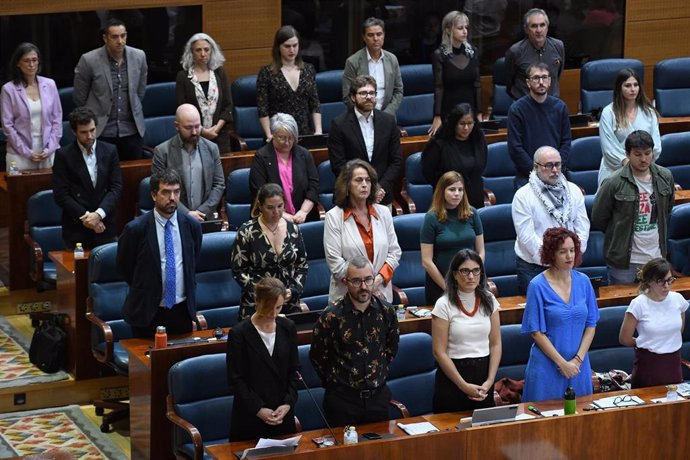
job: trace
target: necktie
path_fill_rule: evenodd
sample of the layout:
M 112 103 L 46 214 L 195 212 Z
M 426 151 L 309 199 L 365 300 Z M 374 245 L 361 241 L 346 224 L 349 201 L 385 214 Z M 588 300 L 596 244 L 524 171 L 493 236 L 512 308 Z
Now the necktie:
M 164 232 L 165 254 L 166 261 L 165 266 L 165 274 L 166 276 L 164 290 L 164 303 L 167 308 L 170 309 L 175 305 L 176 295 L 176 280 L 175 257 L 172 230 L 172 224 L 169 219 L 166 223 Z

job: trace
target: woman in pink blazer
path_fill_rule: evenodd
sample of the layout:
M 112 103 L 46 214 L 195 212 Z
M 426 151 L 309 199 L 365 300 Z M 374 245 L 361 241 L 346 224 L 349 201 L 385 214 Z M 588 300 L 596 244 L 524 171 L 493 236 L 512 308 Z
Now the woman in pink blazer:
M 40 69 L 40 52 L 33 43 L 20 43 L 13 54 L 9 66 L 11 81 L 3 86 L 0 95 L 0 110 L 3 130 L 7 138 L 7 168 L 13 161 L 22 170 L 48 168 L 52 167 L 54 151 L 60 147 L 59 142 L 62 135 L 62 110 L 55 82 L 51 79 L 38 76 Z

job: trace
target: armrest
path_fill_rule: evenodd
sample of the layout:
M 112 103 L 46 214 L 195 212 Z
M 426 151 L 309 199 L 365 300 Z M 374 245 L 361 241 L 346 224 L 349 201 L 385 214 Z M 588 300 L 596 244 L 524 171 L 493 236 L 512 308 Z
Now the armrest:
M 489 278 L 487 278 L 487 286 L 492 294 L 497 298 L 499 297 L 498 289 L 495 283 Z
M 321 203 L 317 201 L 316 204 L 319 215 L 319 219 L 324 222 L 326 214 L 326 210 L 325 209 Z
M 400 299 L 400 302 L 406 307 L 410 306 L 409 305 L 409 300 L 405 292 L 400 288 L 392 284 L 392 288 L 393 292 L 397 294 Z
M 147 146 L 143 146 L 143 153 L 142 158 L 148 159 L 152 159 L 154 155 L 154 148 L 152 147 Z
M 197 312 L 196 318 L 197 322 L 193 322 L 193 330 L 206 330 L 208 329 L 208 325 L 207 321 L 202 313 Z
M 295 422 L 296 430 L 297 433 L 302 432 L 302 428 L 301 423 L 296 415 L 294 417 Z
M 674 182 L 674 191 L 678 191 L 683 190 L 682 186 L 679 184 Z
M 409 135 L 407 131 L 402 127 L 398 126 L 398 127 L 400 131 L 400 136 L 403 137 L 408 137 Z
M 231 151 L 244 151 L 248 150 L 248 146 L 245 140 L 241 137 L 234 131 L 227 131 L 230 138 Z
M 93 301 L 91 297 L 87 297 L 87 307 L 86 318 L 100 329 L 105 341 L 106 347 L 105 353 L 103 355 L 92 347 L 92 353 L 95 359 L 102 363 L 106 363 L 112 361 L 114 352 L 114 336 L 111 327 L 93 313 Z
M 681 359 L 681 365 L 685 367 L 690 370 L 690 361 L 689 361 L 685 359 Z
M 402 418 L 408 418 L 410 417 L 409 412 L 405 405 L 402 403 L 396 400 L 389 400 L 389 405 L 393 406 L 399 410 L 402 416 Z
M 404 179 L 404 184 L 400 192 L 400 194 L 405 202 L 406 207 L 407 205 L 408 211 L 411 215 L 412 214 L 417 212 L 415 203 L 414 202 L 407 192 L 407 179 Z
M 486 188 L 483 190 L 484 194 L 484 206 L 490 206 L 496 204 L 496 198 L 494 193 L 489 189 Z
M 44 269 L 44 257 L 43 252 L 40 246 L 30 235 L 28 231 L 28 221 L 25 225 L 24 241 L 26 242 L 30 249 L 33 253 L 34 259 L 34 265 L 31 269 L 29 273 L 30 277 L 34 282 L 38 282 L 43 279 Z
M 404 210 L 400 204 L 397 200 L 393 200 L 391 204 L 392 210 L 392 215 L 395 216 L 399 216 L 404 214 Z
M 203 458 L 203 443 L 201 435 L 198 429 L 190 423 L 176 414 L 174 410 L 174 404 L 172 395 L 168 394 L 166 400 L 166 417 L 174 424 L 186 431 L 193 443 L 195 452 L 194 457 L 195 459 L 199 459 Z

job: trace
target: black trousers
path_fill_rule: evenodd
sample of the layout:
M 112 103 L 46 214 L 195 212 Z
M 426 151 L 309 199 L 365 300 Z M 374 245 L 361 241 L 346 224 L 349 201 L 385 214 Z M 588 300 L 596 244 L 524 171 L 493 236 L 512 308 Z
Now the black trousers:
M 122 137 L 108 137 L 102 136 L 98 138 L 98 140 L 112 144 L 117 147 L 118 154 L 120 161 L 141 159 L 143 151 L 143 138 L 138 134 L 133 134 L 133 135 Z
M 325 391 L 323 405 L 326 418 L 329 423 L 333 427 L 375 422 L 389 419 L 389 410 L 390 390 L 385 385 L 366 394 L 348 387 L 340 386 L 328 387 Z
M 186 300 L 175 305 L 170 309 L 163 307 L 157 307 L 156 315 L 148 326 L 143 327 L 131 326 L 132 332 L 134 337 L 141 338 L 152 339 L 155 334 L 157 326 L 164 326 L 168 335 L 173 334 L 182 334 L 192 332 L 193 327 L 192 320 L 189 316 L 187 304 Z
M 491 387 L 486 398 L 482 401 L 478 401 L 470 400 L 465 393 L 460 390 L 446 375 L 441 368 L 438 368 L 436 373 L 433 400 L 433 413 L 453 412 L 471 410 L 495 406 L 494 397 L 494 386 Z M 483 384 L 487 377 L 489 364 L 489 356 L 480 358 L 458 359 L 452 360 L 456 368 L 462 377 L 466 382 L 478 385 Z

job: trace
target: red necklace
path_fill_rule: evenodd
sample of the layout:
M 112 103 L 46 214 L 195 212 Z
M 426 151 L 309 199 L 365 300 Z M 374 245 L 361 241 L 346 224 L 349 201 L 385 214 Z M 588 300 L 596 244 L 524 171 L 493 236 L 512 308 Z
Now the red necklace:
M 479 296 L 475 296 L 475 298 L 474 307 L 472 311 L 473 312 L 469 312 L 464 306 L 459 296 L 458 297 L 459 302 L 460 304 L 460 308 L 463 313 L 470 317 L 473 317 L 477 312 L 479 308 L 480 302 Z

